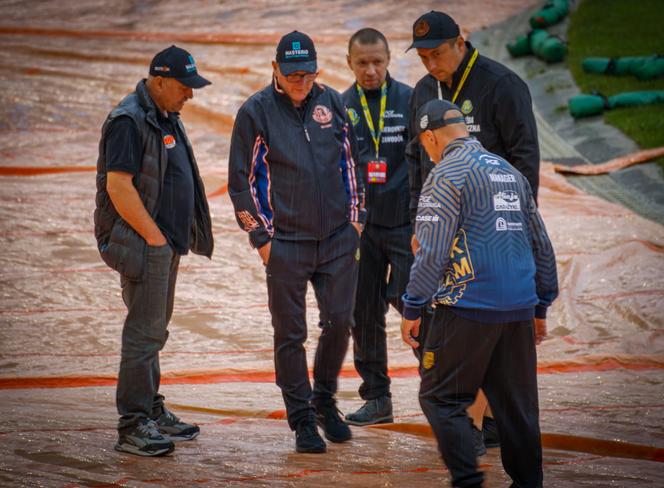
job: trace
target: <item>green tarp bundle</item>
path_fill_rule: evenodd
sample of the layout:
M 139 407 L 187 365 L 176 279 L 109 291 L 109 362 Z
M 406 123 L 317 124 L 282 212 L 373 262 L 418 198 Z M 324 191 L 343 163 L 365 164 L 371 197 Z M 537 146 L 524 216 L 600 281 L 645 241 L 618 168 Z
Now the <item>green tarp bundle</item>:
M 640 91 L 620 93 L 610 97 L 606 97 L 600 94 L 583 94 L 572 97 L 569 101 L 569 107 L 570 113 L 574 118 L 579 118 L 601 114 L 605 109 L 662 103 L 664 103 L 664 91 Z
M 552 36 L 546 31 L 542 29 L 534 29 L 527 34 L 517 37 L 512 43 L 508 43 L 506 47 L 512 56 L 517 57 L 530 54 L 534 54 L 539 58 L 549 63 L 563 60 L 566 54 L 567 49 L 565 44 L 556 36 Z
M 544 28 L 555 24 L 561 21 L 567 14 L 569 8 L 567 0 L 552 0 L 546 4 L 539 10 L 530 17 L 530 25 L 534 28 Z
M 585 72 L 592 73 L 622 75 L 633 75 L 642 80 L 648 80 L 664 76 L 664 56 L 656 55 L 649 56 L 619 57 L 615 58 L 595 57 L 585 58 L 581 64 Z

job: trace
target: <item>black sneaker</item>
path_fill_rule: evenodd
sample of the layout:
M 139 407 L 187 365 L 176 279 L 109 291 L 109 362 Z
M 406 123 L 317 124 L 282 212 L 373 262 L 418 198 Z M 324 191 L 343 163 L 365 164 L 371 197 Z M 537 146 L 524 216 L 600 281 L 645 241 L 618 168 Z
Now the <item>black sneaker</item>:
M 326 444 L 319 434 L 314 420 L 307 418 L 299 422 L 296 427 L 296 451 L 302 453 L 322 453 L 326 452 Z
M 487 450 L 484 442 L 483 435 L 482 431 L 478 429 L 472 424 L 473 438 L 473 442 L 475 450 L 476 457 L 480 457 L 486 454 Z
M 156 424 L 153 420 L 145 419 L 139 423 L 134 430 L 126 434 L 121 434 L 115 447 L 115 450 L 143 456 L 161 456 L 171 453 L 174 449 L 174 445 L 172 441 L 161 434 Z
M 175 415 L 164 406 L 162 406 L 160 415 L 159 415 L 151 419 L 155 421 L 160 432 L 175 442 L 191 440 L 198 436 L 200 429 L 198 426 L 183 422 Z
M 483 419 L 483 426 L 482 431 L 484 440 L 484 444 L 486 448 L 494 448 L 500 446 L 500 442 L 497 428 L 495 420 L 493 418 L 484 416 Z
M 356 412 L 345 415 L 345 419 L 346 423 L 358 426 L 364 426 L 368 425 L 393 422 L 393 415 L 391 397 L 386 395 L 384 396 L 369 400 L 359 409 Z
M 317 423 L 323 428 L 326 438 L 332 442 L 341 443 L 350 440 L 352 436 L 350 429 L 346 423 L 341 419 L 339 410 L 336 407 L 335 403 L 315 405 Z

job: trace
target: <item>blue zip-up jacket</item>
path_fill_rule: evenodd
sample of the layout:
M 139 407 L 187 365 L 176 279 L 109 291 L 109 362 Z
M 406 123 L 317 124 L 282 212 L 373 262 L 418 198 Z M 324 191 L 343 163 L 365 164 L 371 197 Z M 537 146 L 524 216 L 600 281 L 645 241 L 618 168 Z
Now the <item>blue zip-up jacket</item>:
M 455 139 L 446 147 L 442 161 L 431 170 L 419 199 L 415 230 L 420 246 L 416 254 L 409 281 L 404 298 L 404 318 L 414 319 L 420 316 L 420 308 L 430 302 L 449 306 L 459 315 L 482 322 L 500 323 L 546 317 L 546 309 L 558 295 L 558 288 L 555 255 L 526 178 L 502 158 L 485 150 L 474 137 Z
M 303 118 L 274 80 L 272 84 L 250 97 L 241 107 L 236 117 L 231 142 L 229 161 L 229 194 L 234 205 L 237 222 L 249 235 L 252 246 L 260 248 L 274 237 L 287 240 L 323 240 L 350 222 L 365 223 L 364 187 L 360 169 L 356 163 L 356 143 L 340 93 L 326 86 L 315 83 L 306 101 Z

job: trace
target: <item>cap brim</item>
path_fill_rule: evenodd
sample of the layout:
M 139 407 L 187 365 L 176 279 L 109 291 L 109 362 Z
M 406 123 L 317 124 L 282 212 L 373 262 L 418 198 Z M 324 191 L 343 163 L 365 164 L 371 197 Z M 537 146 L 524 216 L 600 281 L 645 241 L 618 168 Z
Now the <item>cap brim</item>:
M 298 71 L 303 71 L 309 73 L 315 73 L 317 70 L 317 60 L 312 60 L 310 61 L 294 62 L 282 63 L 278 63 L 281 73 L 286 76 Z
M 449 39 L 428 39 L 426 40 L 419 40 L 415 41 L 407 48 L 406 52 L 414 48 L 421 48 L 430 49 L 435 48 L 439 46 L 443 43 Z
M 193 89 L 197 89 L 211 84 L 210 81 L 197 74 L 196 75 L 183 78 L 174 78 L 178 81 L 188 87 Z

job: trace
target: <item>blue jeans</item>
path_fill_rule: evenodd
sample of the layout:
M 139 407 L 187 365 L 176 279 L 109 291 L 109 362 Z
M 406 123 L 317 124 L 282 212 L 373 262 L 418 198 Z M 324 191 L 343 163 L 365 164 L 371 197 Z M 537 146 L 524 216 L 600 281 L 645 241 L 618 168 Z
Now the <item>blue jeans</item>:
M 180 256 L 174 252 L 168 244 L 160 247 L 147 246 L 147 270 L 145 278 L 140 281 L 132 281 L 121 275 L 122 296 L 128 310 L 122 334 L 122 348 L 116 395 L 116 403 L 119 415 L 118 432 L 125 433 L 130 431 L 143 419 L 148 418 L 163 405 L 164 397 L 158 393 L 160 382 L 159 352 L 163 347 L 168 337 L 167 327 L 173 312 L 174 293 Z

